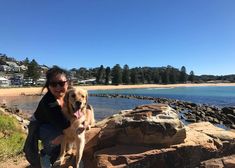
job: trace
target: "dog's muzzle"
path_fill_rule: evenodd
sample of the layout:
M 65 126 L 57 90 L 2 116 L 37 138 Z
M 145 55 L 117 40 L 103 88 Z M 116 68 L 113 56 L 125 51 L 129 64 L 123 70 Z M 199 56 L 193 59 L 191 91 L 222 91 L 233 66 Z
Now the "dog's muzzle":
M 80 117 L 84 115 L 84 114 L 81 109 L 81 107 L 82 103 L 80 101 L 76 101 L 75 103 L 75 107 L 73 107 L 73 113 L 76 118 L 82 118 Z
M 80 109 L 81 108 L 82 102 L 78 101 L 75 102 L 75 107 L 76 109 Z

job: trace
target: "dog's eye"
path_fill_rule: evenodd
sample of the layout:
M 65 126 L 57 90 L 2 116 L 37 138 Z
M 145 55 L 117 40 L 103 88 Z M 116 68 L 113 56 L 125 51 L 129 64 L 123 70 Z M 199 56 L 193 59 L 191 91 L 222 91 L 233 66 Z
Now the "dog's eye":
M 82 94 L 82 98 L 85 98 L 84 94 L 83 96 Z
M 77 96 L 74 94 L 72 94 L 71 97 L 74 98 Z

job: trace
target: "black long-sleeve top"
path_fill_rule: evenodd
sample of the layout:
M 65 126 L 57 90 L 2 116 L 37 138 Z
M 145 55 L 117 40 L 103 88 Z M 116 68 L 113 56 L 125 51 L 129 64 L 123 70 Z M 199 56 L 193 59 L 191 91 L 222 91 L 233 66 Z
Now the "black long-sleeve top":
M 68 128 L 70 125 L 69 121 L 67 120 L 63 114 L 62 109 L 58 102 L 57 102 L 55 98 L 49 90 L 43 97 L 40 101 L 38 106 L 34 114 L 35 118 L 41 123 L 46 123 L 51 124 L 62 131 L 64 129 Z

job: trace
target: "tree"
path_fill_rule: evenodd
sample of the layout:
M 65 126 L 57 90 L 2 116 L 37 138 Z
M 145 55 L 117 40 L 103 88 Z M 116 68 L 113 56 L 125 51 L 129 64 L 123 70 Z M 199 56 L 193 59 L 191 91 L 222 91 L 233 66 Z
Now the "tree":
M 23 64 L 26 66 L 28 66 L 30 62 L 27 56 L 24 61 L 23 59 Z
M 182 83 L 186 83 L 187 79 L 187 75 L 185 66 L 182 66 L 180 72 L 180 82 Z
M 158 69 L 155 69 L 153 72 L 153 82 L 156 84 L 161 83 L 161 79 L 160 74 Z
M 41 75 L 40 70 L 40 68 L 37 62 L 33 59 L 28 65 L 28 68 L 25 73 L 25 77 L 32 78 L 34 82 L 38 79 L 39 79 L 40 75 Z
M 123 83 L 128 84 L 130 84 L 130 73 L 129 66 L 128 65 L 124 65 L 123 72 L 122 78 L 123 77 L 122 79 Z
M 131 73 L 130 76 L 132 85 L 133 84 L 138 84 L 139 83 L 138 78 L 138 73 L 137 68 L 133 68 L 135 69 L 131 69 Z
M 144 79 L 144 83 L 148 82 L 146 83 L 152 83 L 152 68 L 145 67 L 144 69 L 143 67 Z
M 105 82 L 105 70 L 103 66 L 102 64 L 98 70 L 96 77 L 96 82 L 99 84 L 101 84 Z
M 113 84 L 117 85 L 122 83 L 122 70 L 119 64 L 117 64 L 113 67 L 112 72 L 112 84 Z
M 141 84 L 144 84 L 145 82 L 145 77 L 143 68 L 138 68 L 138 76 Z
M 111 77 L 111 68 L 109 67 L 108 66 L 105 70 L 105 83 L 106 85 L 109 84 Z
M 169 70 L 167 68 L 163 68 L 160 73 L 162 81 L 162 83 L 167 84 L 169 83 Z
M 77 70 L 76 71 L 76 77 L 81 80 L 89 79 L 90 77 L 89 73 L 90 75 L 90 71 L 83 67 L 82 67 Z
M 188 79 L 189 79 L 190 82 L 191 80 L 192 84 L 195 80 L 194 72 L 192 71 L 190 71 L 190 74 Z
M 169 66 L 167 66 L 167 69 L 169 73 L 169 82 L 173 84 L 177 83 L 178 81 L 178 77 L 177 77 L 179 73 L 178 74 L 179 70 L 173 67 Z

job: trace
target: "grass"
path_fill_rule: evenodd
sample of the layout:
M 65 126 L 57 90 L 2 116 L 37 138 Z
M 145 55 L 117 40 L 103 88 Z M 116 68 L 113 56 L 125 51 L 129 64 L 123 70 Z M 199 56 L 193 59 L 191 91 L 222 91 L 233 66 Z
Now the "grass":
M 23 146 L 25 141 L 26 135 L 23 131 L 20 124 L 19 123 L 13 116 L 7 115 L 0 111 L 0 160 L 3 160 L 10 157 L 14 157 L 20 154 L 22 154 L 23 150 Z

